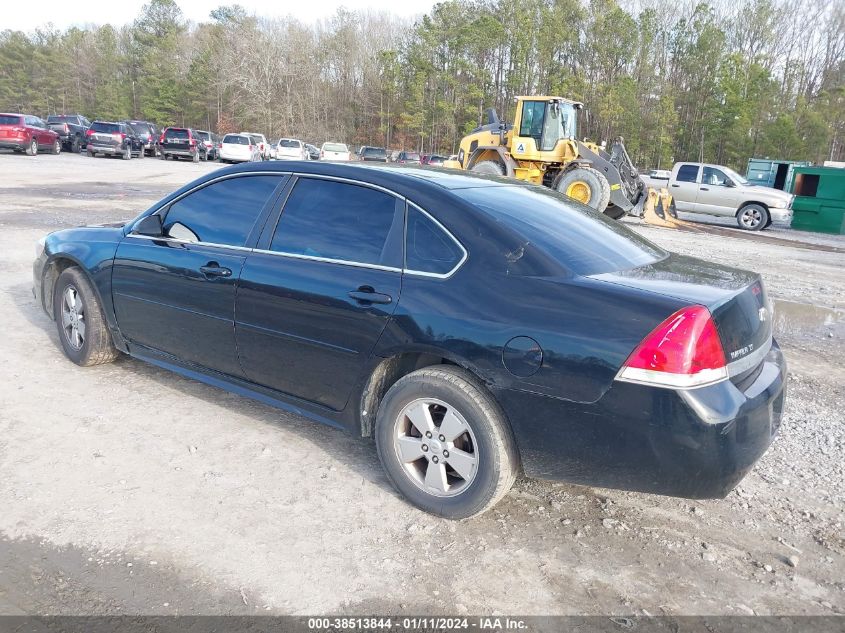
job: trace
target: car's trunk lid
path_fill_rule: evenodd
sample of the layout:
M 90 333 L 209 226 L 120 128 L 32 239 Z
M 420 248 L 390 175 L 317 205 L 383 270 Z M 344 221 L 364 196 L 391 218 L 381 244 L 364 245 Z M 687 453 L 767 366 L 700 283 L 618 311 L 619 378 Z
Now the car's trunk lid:
M 679 299 L 690 304 L 704 305 L 711 313 L 722 343 L 731 377 L 741 378 L 760 364 L 771 346 L 772 336 L 772 318 L 771 309 L 765 289 L 759 274 L 675 254 L 648 265 L 626 270 L 594 275 L 590 278 L 635 288 Z

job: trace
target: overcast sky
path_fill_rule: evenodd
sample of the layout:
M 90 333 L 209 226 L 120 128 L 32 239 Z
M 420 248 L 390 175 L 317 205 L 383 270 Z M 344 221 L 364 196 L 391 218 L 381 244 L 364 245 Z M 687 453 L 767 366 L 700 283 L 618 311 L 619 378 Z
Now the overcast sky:
M 341 6 L 354 10 L 388 11 L 399 16 L 410 17 L 425 13 L 435 4 L 434 0 L 307 0 L 303 2 L 296 2 L 273 0 L 176 0 L 186 17 L 193 22 L 208 21 L 210 11 L 220 5 L 239 4 L 245 7 L 249 12 L 268 17 L 278 17 L 290 14 L 304 22 L 311 22 L 330 16 Z M 141 7 L 145 4 L 145 0 L 86 0 L 81 2 L 64 0 L 44 0 L 36 3 L 33 10 L 22 10 L 24 5 L 19 5 L 18 10 L 3 10 L 1 29 L 8 29 L 29 31 L 50 22 L 56 27 L 63 29 L 75 25 L 110 23 L 117 26 L 131 22 L 139 14 Z

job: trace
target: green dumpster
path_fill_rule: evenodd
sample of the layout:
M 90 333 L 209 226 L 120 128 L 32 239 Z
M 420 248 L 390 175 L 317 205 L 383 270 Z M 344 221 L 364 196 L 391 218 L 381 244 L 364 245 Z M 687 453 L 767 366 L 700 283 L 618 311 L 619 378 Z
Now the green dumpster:
M 746 179 L 753 184 L 785 190 L 791 179 L 794 168 L 801 166 L 808 166 L 812 163 L 804 161 L 776 160 L 753 158 L 748 161 L 746 175 Z
M 833 167 L 799 167 L 794 167 L 789 190 L 794 194 L 792 228 L 809 231 L 839 234 L 845 234 L 845 169 Z

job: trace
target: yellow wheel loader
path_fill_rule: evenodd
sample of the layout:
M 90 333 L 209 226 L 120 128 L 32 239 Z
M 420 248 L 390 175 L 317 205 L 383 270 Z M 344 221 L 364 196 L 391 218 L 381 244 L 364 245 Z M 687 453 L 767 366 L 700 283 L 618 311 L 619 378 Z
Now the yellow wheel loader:
M 582 107 L 581 103 L 555 96 L 518 96 L 514 125 L 502 123 L 494 109 L 487 109 L 488 123 L 477 128 L 461 140 L 457 161 L 447 161 L 443 166 L 463 169 L 479 173 L 507 176 L 550 187 L 615 219 L 619 219 L 627 213 L 640 216 L 647 194 L 646 188 L 625 149 L 622 138 L 614 140 L 609 152 L 594 143 L 577 140 L 577 113 Z

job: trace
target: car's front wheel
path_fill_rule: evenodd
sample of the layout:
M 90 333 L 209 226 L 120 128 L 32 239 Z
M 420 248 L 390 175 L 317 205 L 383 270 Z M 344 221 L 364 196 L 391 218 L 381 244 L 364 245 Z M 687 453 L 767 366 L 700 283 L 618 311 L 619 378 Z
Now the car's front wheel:
M 768 212 L 766 208 L 759 204 L 753 203 L 745 206 L 740 209 L 737 215 L 737 221 L 739 228 L 747 230 L 760 230 L 768 226 L 770 222 Z
M 462 519 L 481 513 L 492 507 L 512 486 L 518 470 L 518 456 L 511 431 L 501 409 L 484 387 L 467 371 L 457 367 L 443 365 L 421 369 L 404 376 L 389 389 L 378 410 L 375 433 L 378 454 L 388 477 L 396 489 L 413 504 L 427 512 L 451 519 Z
M 61 345 L 67 357 L 79 366 L 89 366 L 113 361 L 119 354 L 113 343 L 99 302 L 95 292 L 89 281 L 78 267 L 73 266 L 64 270 L 57 279 L 54 289 L 53 300 L 53 311 Z

